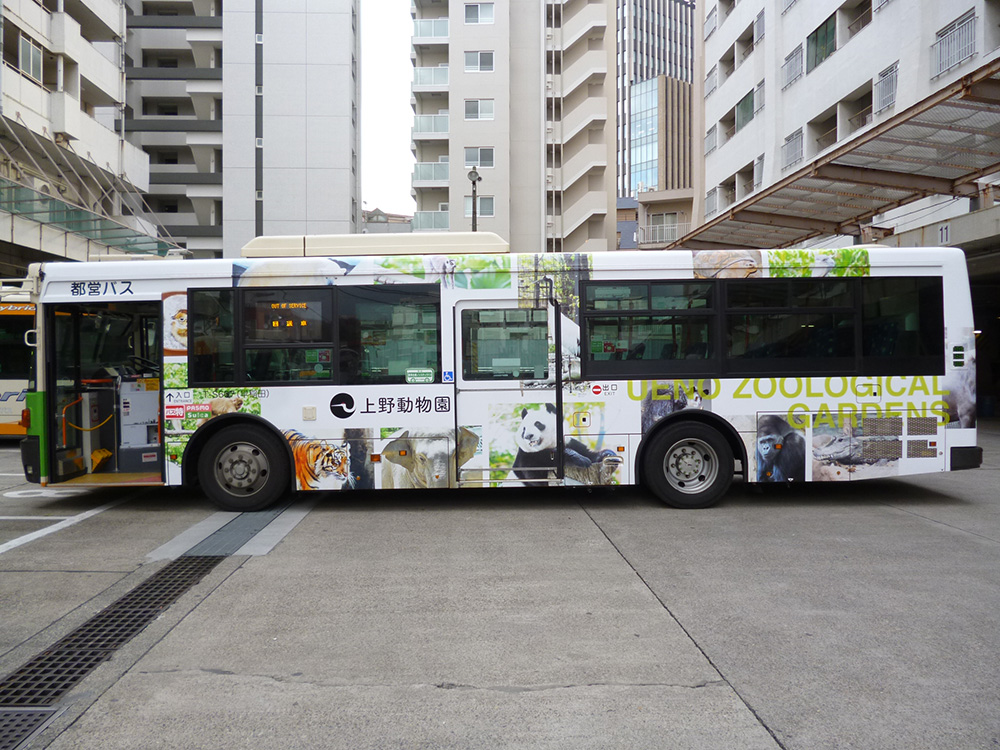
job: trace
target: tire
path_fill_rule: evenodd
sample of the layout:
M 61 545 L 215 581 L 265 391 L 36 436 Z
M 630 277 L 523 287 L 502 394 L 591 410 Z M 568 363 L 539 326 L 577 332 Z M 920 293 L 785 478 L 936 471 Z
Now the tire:
M 210 499 L 223 510 L 241 512 L 261 510 L 272 505 L 290 489 L 289 462 L 286 449 L 274 435 L 259 426 L 242 424 L 223 430 L 209 438 L 199 458 L 198 475 L 201 486 Z
M 734 457 L 730 445 L 718 431 L 704 424 L 693 422 L 684 422 L 667 427 L 653 436 L 644 454 L 642 473 L 646 486 L 663 502 L 675 508 L 697 509 L 710 507 L 723 497 L 731 485 L 734 471 Z

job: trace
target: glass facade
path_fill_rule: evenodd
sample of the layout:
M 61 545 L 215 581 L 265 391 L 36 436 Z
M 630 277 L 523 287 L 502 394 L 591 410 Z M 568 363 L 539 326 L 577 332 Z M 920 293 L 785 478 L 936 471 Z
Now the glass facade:
M 638 192 L 649 189 L 657 189 L 659 180 L 659 123 L 658 118 L 659 104 L 658 79 L 654 78 L 632 85 L 630 102 L 632 114 L 630 132 L 630 192 L 633 196 Z

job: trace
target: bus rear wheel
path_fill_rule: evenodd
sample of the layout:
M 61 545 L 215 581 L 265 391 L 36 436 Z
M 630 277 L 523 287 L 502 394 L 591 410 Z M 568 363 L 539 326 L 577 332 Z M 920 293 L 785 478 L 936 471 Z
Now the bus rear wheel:
M 642 471 L 646 486 L 666 504 L 676 508 L 693 509 L 710 507 L 723 497 L 732 482 L 734 467 L 733 452 L 728 442 L 716 429 L 699 423 L 687 422 L 670 426 L 653 436 L 645 454 Z
M 201 486 L 210 499 L 223 510 L 241 512 L 261 510 L 273 504 L 289 489 L 289 464 L 287 453 L 276 437 L 260 427 L 246 424 L 227 428 L 212 436 L 206 443 L 199 461 L 198 474 Z

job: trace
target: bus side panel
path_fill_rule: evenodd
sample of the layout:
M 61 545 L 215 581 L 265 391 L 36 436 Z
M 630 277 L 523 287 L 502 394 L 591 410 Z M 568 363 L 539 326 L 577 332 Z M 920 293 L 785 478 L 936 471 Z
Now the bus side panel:
M 30 426 L 27 430 L 27 434 L 21 445 L 22 462 L 26 477 L 29 481 L 37 483 L 45 483 L 49 476 L 49 455 L 40 447 L 49 445 L 50 435 L 49 425 L 50 421 L 46 408 L 46 394 L 42 392 L 29 392 L 26 397 L 26 406 L 30 412 Z

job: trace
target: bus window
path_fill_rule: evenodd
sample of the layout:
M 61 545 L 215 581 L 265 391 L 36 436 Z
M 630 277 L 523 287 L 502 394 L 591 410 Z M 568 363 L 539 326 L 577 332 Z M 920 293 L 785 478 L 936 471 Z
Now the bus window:
M 583 318 L 585 355 L 584 364 L 587 376 L 616 377 L 647 377 L 665 374 L 707 372 L 707 361 L 717 357 L 713 346 L 715 322 L 714 282 L 662 282 L 592 283 L 585 285 Z
M 520 379 L 543 380 L 548 377 L 548 317 L 546 309 L 512 308 L 508 309 L 462 310 L 463 373 L 466 380 L 515 380 Z
M 895 278 L 867 278 L 862 280 L 862 342 L 865 373 L 874 375 L 915 374 L 925 375 L 944 374 L 944 334 L 942 284 L 940 277 L 899 277 Z
M 189 378 L 192 383 L 221 384 L 233 384 L 235 375 L 234 362 L 234 332 L 233 293 L 232 289 L 214 290 L 199 290 L 191 289 L 188 295 L 190 321 L 188 335 L 189 367 Z
M 856 313 L 854 286 L 846 279 L 820 279 L 730 280 L 726 285 L 726 356 L 730 372 L 738 373 L 795 372 L 850 372 L 856 369 L 855 325 Z
M 433 382 L 440 382 L 440 341 L 439 288 L 435 285 L 380 285 L 338 288 L 339 349 L 337 355 L 341 384 L 406 384 L 408 371 L 433 372 Z
M 0 347 L 4 354 L 0 364 L 0 378 L 7 380 L 28 380 L 31 366 L 33 350 L 24 344 L 24 333 L 33 326 L 33 316 L 29 314 L 5 314 L 0 316 Z

